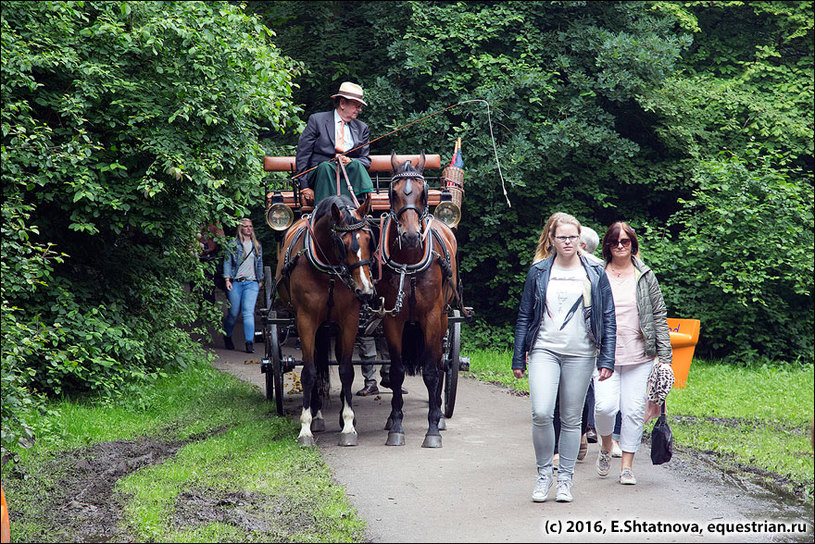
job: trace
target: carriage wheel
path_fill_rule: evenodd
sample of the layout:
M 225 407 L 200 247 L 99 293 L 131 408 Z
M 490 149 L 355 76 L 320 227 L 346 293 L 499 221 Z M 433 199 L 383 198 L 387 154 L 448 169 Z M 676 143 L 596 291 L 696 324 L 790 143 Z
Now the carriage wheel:
M 448 343 L 447 366 L 445 374 L 444 393 L 444 415 L 447 419 L 452 417 L 455 406 L 460 360 L 460 338 L 461 326 L 460 322 L 456 321 L 449 326 Z M 459 310 L 453 310 L 453 316 L 458 318 L 460 314 Z
M 282 365 L 281 350 L 278 337 L 278 329 L 277 325 L 273 323 L 266 324 L 265 351 L 265 358 L 272 361 L 272 368 L 268 369 L 265 375 L 266 395 L 267 401 L 275 400 L 277 412 L 280 416 L 284 415 L 283 408 L 283 388 Z M 272 311 L 267 315 L 270 320 L 276 318 L 276 312 Z

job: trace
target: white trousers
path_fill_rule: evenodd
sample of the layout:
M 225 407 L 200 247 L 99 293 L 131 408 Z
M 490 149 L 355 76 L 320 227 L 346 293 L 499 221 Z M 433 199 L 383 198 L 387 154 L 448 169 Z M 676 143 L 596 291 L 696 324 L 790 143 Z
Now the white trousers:
M 598 371 L 594 371 L 595 411 L 595 422 L 597 434 L 601 436 L 611 435 L 613 431 L 617 413 L 621 411 L 622 421 L 620 436 L 620 447 L 623 452 L 636 453 L 642 440 L 644 415 L 646 401 L 647 383 L 653 363 L 652 361 L 633 365 L 615 366 L 614 372 L 610 378 L 600 382 Z

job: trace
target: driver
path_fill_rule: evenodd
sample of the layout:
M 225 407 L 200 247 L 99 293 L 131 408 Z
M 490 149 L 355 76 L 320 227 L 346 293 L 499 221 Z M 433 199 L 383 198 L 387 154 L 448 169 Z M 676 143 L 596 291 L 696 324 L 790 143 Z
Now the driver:
M 305 129 L 299 139 L 296 154 L 296 177 L 299 176 L 301 192 L 301 204 L 314 206 L 328 196 L 342 194 L 353 199 L 348 189 L 345 177 L 339 164 L 343 165 L 353 191 L 360 203 L 373 189 L 373 184 L 367 170 L 370 166 L 369 149 L 369 126 L 356 118 L 365 104 L 361 86 L 350 82 L 342 82 L 337 94 L 333 95 L 334 109 L 330 111 L 310 115 Z M 313 167 L 317 167 L 306 174 L 300 175 Z M 354 151 L 343 156 L 349 149 Z M 330 162 L 333 157 L 338 160 Z

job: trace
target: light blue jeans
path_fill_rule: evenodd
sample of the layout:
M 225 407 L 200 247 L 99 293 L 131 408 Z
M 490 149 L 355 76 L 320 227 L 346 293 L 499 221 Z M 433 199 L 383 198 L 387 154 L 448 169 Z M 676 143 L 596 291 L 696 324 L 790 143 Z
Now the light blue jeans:
M 538 472 L 551 474 L 554 451 L 555 439 L 553 420 L 556 398 L 559 393 L 559 405 L 561 429 L 558 443 L 559 461 L 558 481 L 567 481 L 572 480 L 581 437 L 581 418 L 586 395 L 595 365 L 596 358 L 562 355 L 546 350 L 536 349 L 529 353 L 528 365 L 529 383 L 532 411 L 532 435 Z
M 233 282 L 231 290 L 227 291 L 227 295 L 230 305 L 227 315 L 224 318 L 223 324 L 225 336 L 231 337 L 239 312 L 242 318 L 245 342 L 254 342 L 254 337 L 255 319 L 254 314 L 256 302 L 259 291 L 259 285 L 257 281 L 247 281 L 240 282 Z

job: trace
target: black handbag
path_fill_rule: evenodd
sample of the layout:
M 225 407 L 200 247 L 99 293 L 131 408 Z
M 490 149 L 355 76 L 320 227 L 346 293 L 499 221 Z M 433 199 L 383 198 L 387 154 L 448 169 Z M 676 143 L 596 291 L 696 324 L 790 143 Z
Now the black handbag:
M 663 402 L 661 414 L 653 427 L 651 438 L 651 459 L 653 464 L 657 465 L 665 463 L 671 460 L 673 451 L 673 438 L 672 431 L 667 421 L 665 410 L 665 405 Z

